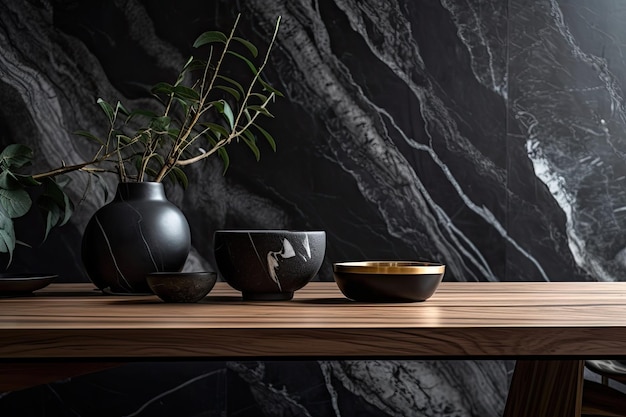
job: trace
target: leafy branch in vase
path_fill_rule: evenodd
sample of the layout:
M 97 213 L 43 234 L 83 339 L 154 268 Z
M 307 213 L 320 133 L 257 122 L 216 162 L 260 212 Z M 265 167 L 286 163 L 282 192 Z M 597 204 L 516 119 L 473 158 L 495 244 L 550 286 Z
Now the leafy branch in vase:
M 39 188 L 36 199 L 38 209 L 45 218 L 46 227 L 44 241 L 52 228 L 66 224 L 75 208 L 64 190 L 68 182 L 65 174 L 80 171 L 96 177 L 103 173 L 115 173 L 121 182 L 163 181 L 168 178 L 186 188 L 189 182 L 183 168 L 216 154 L 220 156 L 226 172 L 230 162 L 226 147 L 233 142 L 244 142 L 253 153 L 256 159 L 260 159 L 259 138 L 268 143 L 272 150 L 276 150 L 275 140 L 269 132 L 259 125 L 261 117 L 273 117 L 268 108 L 281 93 L 267 82 L 263 76 L 279 30 L 280 18 L 276 21 L 273 33 L 265 53 L 261 57 L 254 43 L 235 35 L 240 16 L 238 16 L 230 32 L 209 31 L 200 35 L 193 44 L 194 48 L 208 47 L 208 54 L 205 59 L 189 58 L 174 83 L 160 82 L 151 89 L 160 111 L 141 109 L 129 110 L 119 100 L 113 104 L 101 98 L 97 98 L 97 103 L 108 120 L 108 129 L 103 136 L 82 130 L 75 133 L 96 143 L 96 151 L 91 159 L 76 164 L 60 166 L 49 171 L 24 173 L 25 169 L 33 164 L 33 150 L 22 144 L 9 144 L 0 154 L 0 252 L 8 253 L 10 258 L 17 243 L 23 243 L 16 239 L 14 220 L 26 214 L 34 204 L 28 189 Z M 227 76 L 227 70 L 230 65 L 244 69 L 236 76 Z

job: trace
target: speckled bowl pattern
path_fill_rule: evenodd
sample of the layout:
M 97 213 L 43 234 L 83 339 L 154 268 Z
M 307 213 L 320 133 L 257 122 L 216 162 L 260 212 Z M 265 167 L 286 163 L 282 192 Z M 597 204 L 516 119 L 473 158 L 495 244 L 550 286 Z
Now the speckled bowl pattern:
M 217 273 L 213 272 L 155 272 L 149 274 L 146 278 L 149 287 L 156 295 L 164 301 L 170 303 L 194 303 L 199 301 L 205 297 L 213 288 L 217 280 Z
M 317 275 L 324 259 L 326 247 L 326 235 L 324 231 L 257 230 L 219 230 L 214 233 L 214 246 L 216 262 L 220 273 L 226 282 L 235 289 L 242 292 L 243 298 L 247 300 L 291 300 L 293 293 L 304 286 Z
M 342 262 L 333 264 L 333 273 L 335 281 L 343 294 L 348 298 L 355 301 L 370 302 L 417 302 L 427 300 L 435 293 L 444 276 L 445 268 L 444 264 L 416 261 L 362 261 L 358 262 Z

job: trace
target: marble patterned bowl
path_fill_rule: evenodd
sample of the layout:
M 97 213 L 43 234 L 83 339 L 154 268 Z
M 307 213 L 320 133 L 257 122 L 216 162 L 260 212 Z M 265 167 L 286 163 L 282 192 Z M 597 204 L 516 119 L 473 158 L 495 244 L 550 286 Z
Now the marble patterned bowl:
M 213 288 L 217 280 L 217 273 L 213 272 L 155 272 L 150 274 L 145 278 L 150 289 L 160 298 L 165 302 L 176 303 L 194 303 L 199 301 L 207 295 Z
M 324 231 L 257 230 L 219 230 L 214 233 L 214 249 L 216 261 L 220 274 L 229 285 L 242 293 L 243 298 L 247 300 L 290 300 L 296 290 L 300 289 L 315 277 L 324 259 L 326 246 L 326 235 Z
M 443 279 L 445 268 L 444 264 L 415 261 L 361 261 L 359 262 L 342 262 L 333 264 L 333 276 L 341 292 L 348 298 L 355 301 L 372 302 L 409 302 L 424 301 L 433 295 Z

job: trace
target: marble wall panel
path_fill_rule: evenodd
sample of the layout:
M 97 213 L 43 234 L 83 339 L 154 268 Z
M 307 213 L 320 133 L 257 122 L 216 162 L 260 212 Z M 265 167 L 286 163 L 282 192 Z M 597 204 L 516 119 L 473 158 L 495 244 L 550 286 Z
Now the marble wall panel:
M 194 247 L 187 269 L 214 268 L 211 233 L 218 228 L 306 228 L 327 230 L 328 252 L 318 279 L 332 281 L 331 262 L 352 259 L 431 259 L 447 263 L 447 280 L 492 281 L 621 280 L 626 266 L 624 223 L 626 219 L 624 113 L 626 6 L 622 0 L 361 0 L 250 0 L 234 3 L 226 1 L 8 1 L 0 9 L 0 146 L 17 141 L 29 144 L 37 151 L 37 167 L 47 169 L 88 158 L 93 149 L 71 133 L 78 129 L 99 130 L 105 127 L 94 98 L 122 99 L 128 107 L 151 105 L 146 91 L 155 82 L 173 78 L 192 50 L 189 46 L 197 34 L 206 29 L 228 30 L 238 12 L 242 12 L 240 34 L 263 44 L 279 14 L 283 20 L 268 76 L 286 95 L 274 108 L 276 118 L 265 124 L 279 142 L 276 154 L 266 146 L 258 163 L 244 147 L 230 149 L 232 164 L 225 176 L 217 159 L 189 170 L 192 185 L 186 192 L 170 187 L 167 194 L 191 220 Z M 16 415 L 29 409 L 32 415 L 92 415 L 75 399 L 82 388 L 91 392 L 114 390 L 133 406 L 109 410 L 114 415 L 159 415 L 141 406 L 158 397 L 149 407 L 200 407 L 199 415 L 345 415 L 497 416 L 503 411 L 510 362 L 432 361 L 232 362 L 203 365 L 181 379 L 176 365 L 143 363 L 140 373 L 149 392 L 124 385 L 112 389 L 128 369 L 106 372 L 16 393 L 0 394 L 0 406 Z M 57 270 L 65 281 L 87 281 L 79 260 L 80 235 L 93 211 L 105 202 L 101 193 L 83 194 L 87 179 L 76 174 L 69 193 L 80 204 L 70 224 L 58 229 L 40 246 L 41 224 L 36 215 L 20 221 L 20 234 L 35 247 L 18 249 L 11 270 Z M 112 406 L 105 395 L 96 394 L 99 408 Z M 183 384 L 182 397 L 162 393 Z M 206 401 L 197 399 L 196 387 L 207 394 Z
M 0 416 L 91 416 L 95 417 L 126 416 L 195 416 L 216 417 L 225 415 L 228 380 L 228 371 L 221 362 L 192 362 L 160 363 L 145 362 L 126 365 L 108 370 L 73 378 L 12 393 L 0 393 Z

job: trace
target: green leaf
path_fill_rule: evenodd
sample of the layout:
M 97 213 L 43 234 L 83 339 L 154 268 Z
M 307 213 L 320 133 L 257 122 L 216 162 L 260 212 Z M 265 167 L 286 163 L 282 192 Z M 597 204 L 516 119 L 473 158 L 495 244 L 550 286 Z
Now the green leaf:
M 217 152 L 222 161 L 224 166 L 223 173 L 224 174 L 225 174 L 230 164 L 230 159 L 226 149 L 224 147 L 220 148 L 219 148 Z
M 251 53 L 253 57 L 257 57 L 258 53 L 258 50 L 255 45 L 248 41 L 248 40 L 238 37 L 233 37 L 232 39 L 244 45 Z
M 224 105 L 223 109 L 223 113 L 227 120 L 228 120 L 231 130 L 234 129 L 234 115 L 232 110 L 228 102 L 224 101 L 223 100 Z
M 236 87 L 239 92 L 243 95 L 245 94 L 245 91 L 243 87 L 240 83 L 233 79 L 225 76 L 219 75 L 217 75 L 217 78 L 221 79 L 227 82 Z
M 188 60 L 185 65 L 184 65 L 177 78 L 177 80 L 174 86 L 178 86 L 181 84 L 185 77 L 185 75 L 190 68 L 194 60 L 193 56 L 190 56 Z
M 256 97 L 260 99 L 262 104 L 263 104 L 269 101 L 269 97 L 263 94 L 255 92 L 251 93 L 250 96 L 252 96 Z
M 51 181 L 55 182 L 60 188 L 65 188 L 67 185 L 71 183 L 71 178 L 67 175 L 58 175 L 60 176 L 56 176 L 54 180 Z M 45 178 L 44 181 L 46 181 Z
M 16 239 L 16 245 L 18 245 L 23 246 L 28 248 L 32 248 L 32 245 L 29 244 L 18 239 Z
M 11 263 L 13 251 L 14 251 L 16 243 L 16 239 L 13 221 L 11 218 L 1 206 L 0 209 L 0 252 L 7 253 L 9 254 L 9 264 Z
M 24 189 L 18 188 L 20 189 L 0 189 L 0 206 L 4 209 L 6 214 L 11 218 L 15 218 L 20 217 L 27 213 L 33 203 L 28 193 Z
M 201 59 L 193 59 L 185 70 L 186 72 L 198 70 L 204 70 L 208 64 L 209 63 L 205 60 Z
M 179 85 L 179 86 L 174 87 L 173 92 L 175 96 L 184 100 L 191 100 L 195 102 L 197 102 L 200 98 L 198 92 L 191 88 L 184 86 Z
M 190 56 L 187 61 L 183 67 L 183 71 L 184 71 L 191 67 L 191 66 L 194 61 L 194 57 L 192 56 Z
M 178 97 L 175 97 L 174 99 L 174 103 L 178 103 L 181 107 L 182 105 L 183 113 L 187 114 L 189 111 L 190 107 L 194 106 L 193 105 L 193 104 L 186 100 L 184 100 Z
M 187 189 L 189 182 L 187 175 L 186 175 L 182 169 L 176 166 L 171 169 L 170 174 L 173 174 L 175 181 L 182 185 L 183 189 Z
M 274 139 L 271 134 L 257 124 L 253 124 L 253 125 L 264 137 L 270 145 L 273 151 L 276 152 L 277 146 L 276 148 L 276 143 Z
M 87 131 L 79 130 L 74 132 L 74 134 L 87 138 L 103 146 L 105 145 L 105 142 L 101 139 L 89 132 Z
M 261 78 L 259 78 L 259 82 L 262 86 L 264 90 L 268 91 L 275 94 L 276 96 L 280 97 L 284 97 L 284 95 L 278 90 L 273 87 L 267 82 L 265 81 Z
M 117 101 L 115 110 L 115 114 L 117 117 L 117 114 L 121 113 L 125 115 L 129 115 L 130 113 L 124 106 L 120 101 Z
M 4 150 L 0 154 L 0 166 L 7 168 L 20 168 L 31 163 L 33 158 L 33 150 L 26 145 L 18 144 L 10 144 L 4 148 Z
M 171 118 L 167 116 L 161 116 L 155 118 L 151 120 L 150 127 L 157 132 L 166 132 L 169 128 L 171 122 Z
M 127 136 L 122 134 L 117 134 L 116 137 L 118 141 L 121 146 L 127 145 L 133 141 L 133 139 Z M 140 138 L 141 140 L 143 137 L 143 133 Z
M 219 100 L 211 103 L 217 108 L 220 113 L 224 115 L 232 131 L 234 127 L 234 115 L 230 106 L 225 100 Z
M 50 230 L 54 227 L 61 226 L 67 223 L 71 217 L 74 208 L 72 202 L 62 188 L 62 183 L 58 184 L 53 178 L 47 178 L 43 181 L 44 185 L 44 191 L 37 200 L 37 204 L 41 212 L 45 216 L 46 222 L 46 228 L 44 240 L 48 237 Z
M 197 48 L 209 43 L 213 43 L 217 42 L 222 43 L 226 43 L 228 38 L 224 33 L 217 31 L 208 31 L 201 34 L 195 41 L 193 45 L 194 48 Z
M 170 138 L 175 139 L 180 135 L 180 129 L 176 128 L 172 128 L 171 125 L 167 132 L 167 134 Z
M 228 51 L 227 53 L 236 57 L 244 61 L 250 69 L 252 71 L 253 75 L 257 75 L 258 71 L 258 70 L 252 61 L 251 61 L 246 57 L 236 52 L 232 51 Z
M 245 117 L 246 117 L 246 121 L 249 122 L 252 120 L 250 113 L 247 108 L 244 108 L 242 111 Z
M 143 154 L 136 153 L 138 154 L 134 154 L 131 158 L 131 162 L 132 164 L 138 173 L 141 170 L 144 159 Z
M 6 170 L 0 171 L 0 188 L 8 190 L 13 190 L 21 187 L 21 185 L 15 174 L 13 172 Z
M 174 86 L 168 83 L 164 82 L 159 82 L 151 88 L 151 93 L 155 95 L 161 94 L 170 95 L 172 94 L 174 90 Z
M 42 202 L 39 208 L 46 211 L 46 227 L 45 234 L 43 238 L 44 242 L 46 240 L 52 228 L 56 226 L 61 221 L 62 215 L 62 210 L 58 206 L 54 205 L 50 205 L 45 209 L 44 209 L 45 203 Z
M 261 106 L 255 105 L 251 105 L 247 106 L 247 109 L 250 110 L 257 112 L 268 117 L 274 117 L 266 108 Z
M 19 183 L 23 186 L 37 186 L 41 184 L 40 182 L 36 180 L 30 175 L 14 174 Z
M 244 141 L 248 146 L 250 148 L 254 155 L 256 160 L 259 161 L 260 159 L 260 151 L 256 143 L 256 139 L 252 133 L 248 130 L 247 130 L 243 132 L 243 136 L 242 137 Z
M 89 173 L 91 174 L 89 178 L 94 179 L 97 186 L 98 186 L 102 193 L 103 197 L 103 201 L 108 201 L 109 197 L 109 191 L 108 186 L 105 180 L 99 174 L 95 173 Z
M 163 156 L 159 154 L 155 153 L 154 152 L 151 156 L 152 158 L 150 159 L 155 159 L 158 163 L 159 164 L 159 168 L 165 165 L 165 160 Z
M 108 118 L 111 124 L 113 124 L 115 119 L 115 112 L 110 104 L 101 98 L 97 98 L 97 103 L 101 108 Z
M 133 119 L 139 116 L 147 117 L 147 118 L 151 119 L 157 117 L 156 113 L 151 111 L 145 110 L 135 110 L 131 112 L 130 112 L 126 120 L 126 123 L 130 122 Z
M 221 147 L 217 149 L 217 153 L 221 160 L 222 160 L 224 167 L 223 172 L 224 176 L 230 164 L 230 159 L 225 147 Z M 217 145 L 217 141 L 212 137 L 207 134 L 205 135 L 212 147 L 213 148 Z
M 233 88 L 225 86 L 219 85 L 218 85 L 214 87 L 222 90 L 225 91 L 233 96 L 236 100 L 240 100 L 241 96 L 237 90 Z
M 226 128 L 218 124 L 209 122 L 204 122 L 206 123 L 201 123 L 201 126 L 208 128 L 213 132 L 217 134 L 218 138 L 221 136 L 225 137 L 229 135 L 229 133 Z

